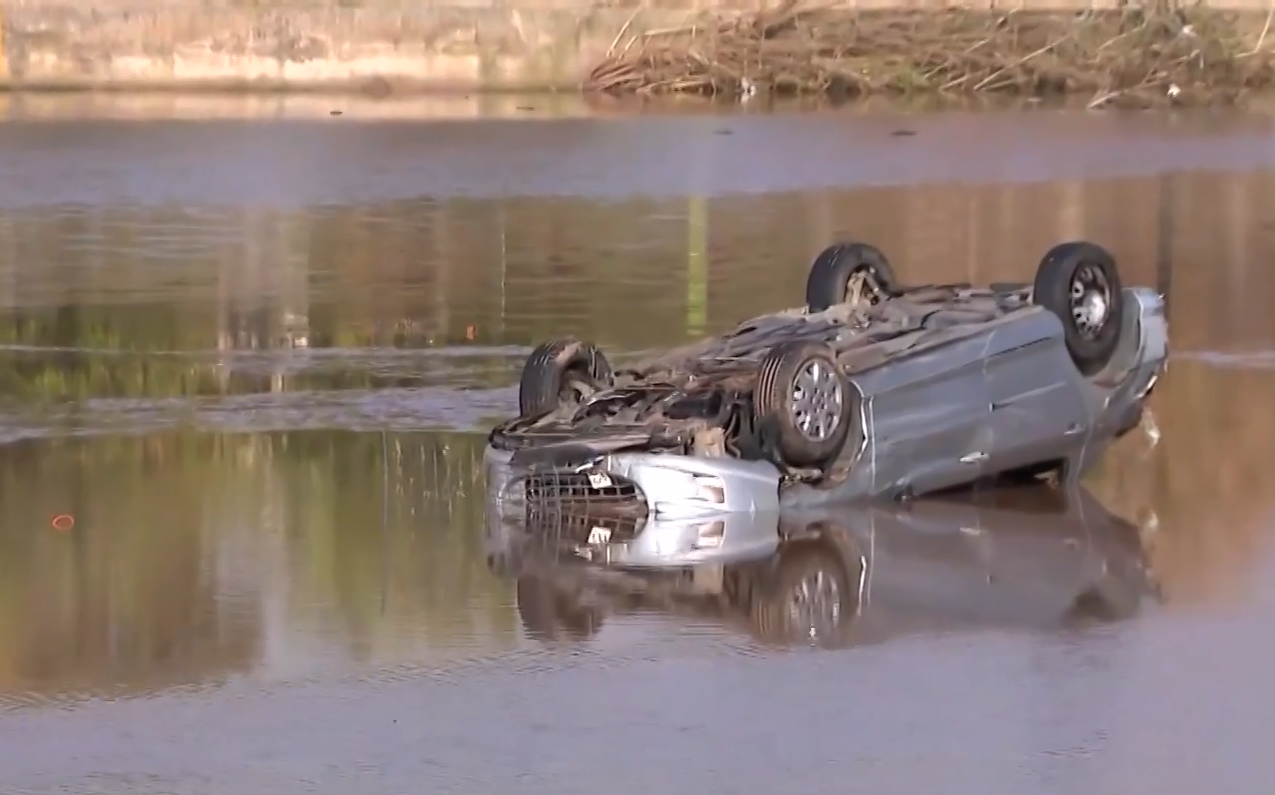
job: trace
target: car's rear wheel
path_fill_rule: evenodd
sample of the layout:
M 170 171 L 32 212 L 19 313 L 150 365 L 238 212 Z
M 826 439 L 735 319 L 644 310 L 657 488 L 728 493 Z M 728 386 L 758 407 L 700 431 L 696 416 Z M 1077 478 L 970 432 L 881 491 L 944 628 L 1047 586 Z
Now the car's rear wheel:
M 863 243 L 851 242 L 832 245 L 822 251 L 815 259 L 809 272 L 806 289 L 806 305 L 809 312 L 821 312 L 834 305 L 860 299 L 875 303 L 893 294 L 898 289 L 892 267 L 882 252 L 873 246 Z
M 1049 251 L 1039 265 L 1033 287 L 1033 301 L 1056 315 L 1063 325 L 1067 350 L 1078 370 L 1087 376 L 1097 373 L 1109 363 L 1118 346 L 1123 314 L 1122 286 L 1114 259 L 1108 251 L 1093 243 L 1078 241 L 1060 244 Z
M 546 414 L 565 402 L 578 401 L 590 392 L 610 385 L 612 378 L 612 368 L 603 354 L 592 343 L 570 339 L 562 339 L 544 343 L 533 350 L 524 364 L 519 385 L 519 408 L 521 417 L 532 417 Z
M 838 363 L 832 349 L 827 345 L 808 342 L 788 342 L 774 347 L 762 361 L 753 400 L 754 421 L 767 442 L 789 466 L 802 467 L 822 465 L 839 453 L 848 438 L 857 414 L 857 395 Z

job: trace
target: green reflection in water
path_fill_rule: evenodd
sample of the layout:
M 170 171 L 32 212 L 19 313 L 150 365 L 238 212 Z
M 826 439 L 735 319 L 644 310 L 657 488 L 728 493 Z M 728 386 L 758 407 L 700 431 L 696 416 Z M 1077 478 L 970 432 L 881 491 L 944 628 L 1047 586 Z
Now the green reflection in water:
M 707 200 L 701 197 L 692 197 L 689 204 L 688 214 L 687 293 L 687 332 L 690 337 L 702 334 L 707 323 L 708 309 L 708 260 L 707 256 L 708 228 Z
M 486 652 L 512 643 L 514 619 L 505 585 L 488 573 L 482 551 L 482 438 L 463 434 L 305 432 L 252 435 L 177 433 L 150 436 L 51 440 L 0 446 L 0 699 L 21 692 L 149 688 L 165 683 L 211 681 L 269 664 L 288 670 L 306 656 L 337 665 L 423 662 L 455 651 Z M 77 526 L 65 534 L 50 529 L 52 515 L 74 513 Z

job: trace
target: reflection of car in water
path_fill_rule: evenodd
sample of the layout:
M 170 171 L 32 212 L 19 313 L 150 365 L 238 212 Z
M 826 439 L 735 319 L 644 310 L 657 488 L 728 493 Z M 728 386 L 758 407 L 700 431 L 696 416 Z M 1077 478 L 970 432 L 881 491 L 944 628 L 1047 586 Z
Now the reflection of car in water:
M 772 551 L 751 559 L 705 557 L 690 565 L 658 568 L 596 563 L 599 529 L 610 529 L 610 536 L 635 532 L 616 519 L 593 520 L 582 516 L 542 518 L 533 525 L 492 521 L 488 527 L 488 563 L 496 571 L 517 580 L 518 611 L 529 635 L 542 639 L 585 639 L 599 632 L 607 616 L 650 610 L 721 620 L 767 642 L 837 646 L 869 643 L 916 632 L 1003 627 L 1047 629 L 1130 618 L 1139 612 L 1144 598 L 1158 593 L 1146 567 L 1136 527 L 1105 510 L 1088 492 L 1031 485 L 985 493 L 813 513 L 756 515 L 752 531 L 773 537 Z

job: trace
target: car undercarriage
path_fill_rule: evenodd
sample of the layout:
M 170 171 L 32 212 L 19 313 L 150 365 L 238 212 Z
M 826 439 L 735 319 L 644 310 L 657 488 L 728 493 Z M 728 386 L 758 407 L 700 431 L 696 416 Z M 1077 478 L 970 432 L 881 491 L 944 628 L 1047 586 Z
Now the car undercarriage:
M 649 449 L 696 455 L 766 458 L 766 440 L 751 421 L 752 399 L 765 353 L 783 344 L 809 342 L 829 345 L 835 351 L 838 365 L 850 374 L 885 364 L 895 357 L 976 331 L 982 325 L 1031 307 L 1025 290 L 1000 292 L 961 285 L 917 287 L 887 302 L 840 304 L 816 315 L 785 311 L 747 321 L 729 333 L 659 355 L 613 373 L 611 384 L 601 385 L 581 378 L 553 411 L 539 416 L 518 418 L 495 429 L 490 441 L 502 449 L 514 450 L 555 443 L 631 439 Z

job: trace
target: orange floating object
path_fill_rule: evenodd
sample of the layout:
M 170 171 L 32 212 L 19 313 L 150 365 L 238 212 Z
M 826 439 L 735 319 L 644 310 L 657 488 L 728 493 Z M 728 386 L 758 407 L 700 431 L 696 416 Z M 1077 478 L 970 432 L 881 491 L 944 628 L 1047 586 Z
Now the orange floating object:
M 53 517 L 51 521 L 51 525 L 54 530 L 61 532 L 66 532 L 72 529 L 75 524 L 75 520 L 73 516 L 69 514 L 58 514 Z

